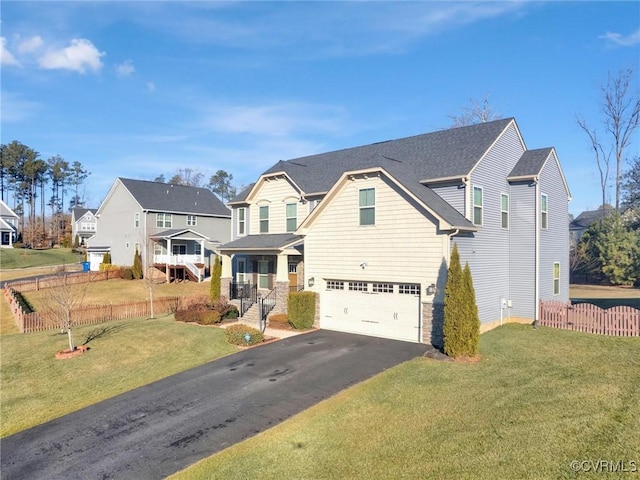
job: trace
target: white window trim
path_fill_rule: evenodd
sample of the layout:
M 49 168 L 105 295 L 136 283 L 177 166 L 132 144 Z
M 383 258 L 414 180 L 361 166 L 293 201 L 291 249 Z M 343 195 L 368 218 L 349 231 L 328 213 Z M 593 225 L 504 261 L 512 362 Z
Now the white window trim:
M 269 205 L 262 205 L 260 206 L 259 207 L 258 215 L 259 225 L 259 233 L 262 234 L 269 233 L 270 210 Z M 261 212 L 264 210 L 262 209 L 266 209 L 267 215 L 264 219 L 261 216 Z M 263 222 L 266 222 L 266 229 L 267 230 L 263 231 L 262 226 Z
M 197 226 L 197 216 L 195 215 L 187 215 L 187 217 L 186 222 L 187 226 Z
M 552 274 L 553 278 L 553 295 L 555 296 L 560 295 L 560 288 L 561 270 L 561 266 L 560 262 L 554 262 L 553 265 L 553 270 Z M 556 278 L 556 264 L 558 267 L 558 275 Z M 556 280 L 557 282 L 557 292 L 556 289 Z
M 540 215 L 541 213 L 540 223 L 541 229 L 546 230 L 548 229 L 549 219 L 548 210 L 549 202 L 547 194 L 542 193 L 540 200 Z M 545 199 L 546 207 L 547 208 L 543 209 L 543 199 Z M 542 220 L 545 219 L 545 221 Z
M 358 225 L 365 227 L 376 226 L 376 209 L 377 211 L 376 202 L 376 191 L 375 187 L 365 187 L 367 188 L 362 188 L 358 190 L 358 203 L 359 207 L 358 214 L 359 218 L 358 219 Z M 367 190 L 372 190 L 374 197 L 373 205 L 368 205 L 364 206 L 360 205 L 360 196 L 361 192 Z M 363 224 L 362 222 L 362 218 L 361 214 L 364 209 L 372 209 L 374 216 L 373 223 L 369 223 Z
M 478 185 L 472 185 L 471 197 L 471 202 L 472 206 L 471 213 L 472 218 L 471 219 L 473 224 L 481 227 L 484 223 L 484 194 L 483 187 Z M 481 196 L 481 205 L 476 206 L 475 201 L 475 191 L 476 189 L 480 190 Z M 475 211 L 476 207 L 480 209 L 480 223 L 475 223 Z
M 295 231 L 297 227 L 297 216 L 298 204 L 293 202 L 289 203 L 285 203 L 285 231 L 288 233 L 295 232 Z M 295 207 L 295 216 L 291 217 L 288 216 L 288 207 L 292 205 Z M 289 222 L 290 220 L 294 220 L 294 227 L 291 231 L 289 228 Z
M 237 235 L 240 236 L 246 236 L 246 222 L 247 214 L 246 207 L 239 207 L 236 212 L 237 212 Z M 243 217 L 241 220 L 240 213 L 241 212 L 243 212 Z M 242 224 L 242 232 L 240 227 Z
M 139 212 L 135 212 L 134 215 L 134 228 L 139 228 L 140 226 L 140 214 Z
M 510 198 L 509 194 L 505 193 L 501 193 L 500 198 L 500 213 L 501 211 L 500 220 L 501 228 L 507 231 L 510 227 Z M 503 198 L 506 198 L 507 202 L 507 208 L 505 211 L 503 208 Z M 502 217 L 506 212 L 506 222 L 508 224 L 504 226 Z

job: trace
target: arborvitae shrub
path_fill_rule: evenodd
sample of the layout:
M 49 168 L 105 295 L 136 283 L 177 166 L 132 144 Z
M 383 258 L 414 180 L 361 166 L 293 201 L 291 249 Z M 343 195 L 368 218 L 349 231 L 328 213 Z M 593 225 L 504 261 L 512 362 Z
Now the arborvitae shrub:
M 109 252 L 105 252 L 103 256 L 102 264 L 111 264 L 111 257 Z
M 457 244 L 454 244 L 448 270 L 447 282 L 445 288 L 444 311 L 443 336 L 444 338 L 444 353 L 455 358 L 461 355 L 464 349 L 463 345 L 461 320 L 464 315 L 464 300 L 462 272 Z
M 214 262 L 211 278 L 210 297 L 212 302 L 216 301 L 220 298 L 221 294 L 221 279 L 222 267 L 219 256 L 216 256 Z
M 237 324 L 229 326 L 225 330 L 226 340 L 231 344 L 241 346 L 254 345 L 260 343 L 264 340 L 263 334 L 258 330 L 243 324 Z M 247 342 L 245 334 L 249 333 L 249 341 Z
M 304 292 L 293 292 L 289 293 L 288 302 L 288 311 L 289 323 L 296 329 L 310 329 L 313 325 L 315 314 L 316 296 L 314 292 Z
M 132 270 L 132 274 L 134 279 L 138 280 L 143 278 L 143 271 L 141 254 L 139 252 L 137 248 L 136 249 L 134 255 Z

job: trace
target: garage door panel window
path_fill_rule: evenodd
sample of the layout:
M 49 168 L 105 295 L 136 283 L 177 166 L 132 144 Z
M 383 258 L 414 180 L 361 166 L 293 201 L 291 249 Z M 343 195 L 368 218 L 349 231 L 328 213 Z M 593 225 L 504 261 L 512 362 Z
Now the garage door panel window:
M 414 295 L 419 295 L 420 293 L 420 287 L 419 285 L 411 284 L 400 284 L 399 287 L 399 294 Z
M 393 284 L 387 283 L 373 283 L 372 287 L 372 291 L 375 293 L 392 293 L 394 292 L 394 288 Z
M 344 290 L 344 282 L 342 281 L 338 281 L 331 280 L 327 281 L 326 289 L 329 290 Z
M 349 282 L 348 287 L 349 291 L 368 291 L 368 284 L 365 282 Z

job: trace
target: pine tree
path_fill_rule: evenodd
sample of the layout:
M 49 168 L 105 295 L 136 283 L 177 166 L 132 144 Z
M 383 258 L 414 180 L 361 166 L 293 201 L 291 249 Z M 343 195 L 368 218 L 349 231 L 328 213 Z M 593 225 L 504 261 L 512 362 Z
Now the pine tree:
M 216 302 L 220 298 L 221 294 L 221 281 L 222 267 L 219 256 L 216 256 L 215 259 L 212 273 L 211 278 L 210 297 L 212 302 Z
M 454 245 L 449 264 L 447 280 L 445 288 L 444 311 L 443 336 L 444 336 L 444 353 L 455 358 L 461 354 L 462 347 L 461 342 L 461 328 L 460 321 L 463 315 L 462 282 L 462 272 L 457 244 Z

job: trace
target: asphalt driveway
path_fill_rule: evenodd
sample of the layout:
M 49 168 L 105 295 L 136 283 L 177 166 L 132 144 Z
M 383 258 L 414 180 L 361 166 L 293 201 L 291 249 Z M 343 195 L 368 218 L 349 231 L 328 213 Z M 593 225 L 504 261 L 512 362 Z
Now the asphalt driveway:
M 395 365 L 425 353 L 426 345 L 320 330 L 243 351 L 123 394 L 47 423 L 2 439 L 0 443 L 2 479 L 160 479 L 212 454 L 269 428 L 352 385 L 358 383 Z

